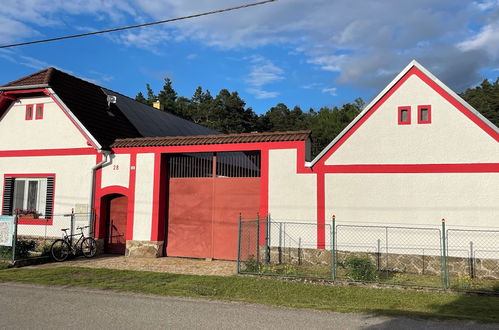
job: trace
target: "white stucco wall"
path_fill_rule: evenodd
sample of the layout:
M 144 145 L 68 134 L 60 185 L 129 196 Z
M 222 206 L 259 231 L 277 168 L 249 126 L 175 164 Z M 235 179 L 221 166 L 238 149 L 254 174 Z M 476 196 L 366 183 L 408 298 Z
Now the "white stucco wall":
M 103 189 L 110 186 L 121 186 L 127 188 L 129 187 L 130 165 L 130 154 L 113 154 L 109 156 L 111 161 L 109 165 L 103 167 L 102 172 L 102 180 L 101 185 Z
M 351 164 L 423 164 L 499 162 L 499 144 L 489 135 L 414 74 L 382 105 L 372 115 L 330 158 L 326 160 L 326 165 Z M 417 105 L 431 105 L 431 124 L 417 124 Z M 398 106 L 411 106 L 411 125 L 398 125 Z
M 416 174 L 326 174 L 326 214 L 330 215 L 335 214 L 339 221 L 377 222 L 411 224 L 418 225 L 439 225 L 441 219 L 445 218 L 450 225 L 456 226 L 499 227 L 499 173 L 421 173 Z
M 273 219 L 310 221 L 315 223 L 316 219 L 316 207 L 317 203 L 316 192 L 316 174 L 297 174 L 297 149 L 280 149 L 269 151 L 269 211 Z
M 273 221 L 270 234 L 272 245 L 277 245 L 281 236 L 281 243 L 287 246 L 297 246 L 301 238 L 302 246 L 314 245 L 310 247 L 316 247 L 317 227 L 316 228 L 317 210 L 316 174 L 297 174 L 297 149 L 278 149 L 269 151 L 269 212 Z M 291 222 L 295 224 L 278 225 L 279 221 Z
M 83 156 L 31 157 L 0 157 L 0 202 L 3 198 L 4 174 L 38 174 L 55 173 L 54 221 L 52 226 L 28 225 L 19 225 L 19 234 L 24 235 L 34 235 L 61 236 L 60 228 L 68 228 L 70 223 L 69 218 L 62 215 L 71 212 L 71 208 L 76 208 L 77 204 L 88 206 L 90 199 L 91 169 L 96 163 L 96 155 L 85 155 Z M 88 217 L 79 217 L 84 219 L 84 221 L 79 221 L 78 225 L 88 225 Z
M 446 218 L 447 229 L 486 230 L 499 230 L 499 173 L 430 173 L 426 174 L 326 174 L 326 215 L 336 214 L 338 225 L 355 225 L 392 226 L 441 229 L 441 218 Z M 398 229 L 389 229 L 389 244 L 392 253 L 414 253 L 421 254 L 424 248 L 426 254 L 437 254 L 440 245 L 439 232 Z M 376 248 L 376 240 L 380 239 L 383 246 L 385 239 L 385 229 L 376 228 L 340 228 L 338 235 L 338 244 L 343 245 L 343 250 L 372 250 Z M 470 242 L 474 241 L 476 247 L 482 247 L 482 250 L 493 248 L 494 243 L 491 239 L 491 235 L 477 232 L 470 232 L 457 239 L 449 242 L 450 255 L 466 256 Z M 362 247 L 367 242 L 370 246 Z
M 0 119 L 0 150 L 28 150 L 70 148 L 84 148 L 88 147 L 86 140 L 66 115 L 50 97 L 35 97 L 31 98 L 21 98 L 12 105 Z M 35 119 L 36 104 L 44 104 L 44 108 L 43 119 L 39 120 Z M 25 120 L 26 105 L 33 104 L 33 120 Z
M 146 241 L 151 241 L 153 199 L 154 179 L 154 164 L 155 156 L 152 152 L 145 154 L 137 154 L 136 169 L 135 201 L 133 233 L 133 240 Z

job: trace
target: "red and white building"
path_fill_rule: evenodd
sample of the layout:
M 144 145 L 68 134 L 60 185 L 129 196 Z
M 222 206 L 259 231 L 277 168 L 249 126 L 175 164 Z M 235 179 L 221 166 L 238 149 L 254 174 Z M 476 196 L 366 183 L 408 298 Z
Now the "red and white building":
M 415 224 L 436 223 L 443 217 L 456 226 L 499 227 L 499 129 L 486 119 L 414 60 L 364 109 L 360 115 L 315 158 L 311 161 L 309 132 L 279 132 L 224 135 L 171 115 L 143 105 L 127 97 L 51 68 L 36 73 L 0 87 L 0 192 L 3 214 L 11 214 L 15 208 L 35 208 L 45 219 L 21 220 L 20 229 L 28 226 L 32 232 L 38 226 L 53 236 L 60 236 L 60 228 L 67 224 L 52 215 L 66 213 L 76 207 L 93 210 L 94 236 L 104 242 L 106 251 L 141 256 L 178 256 L 229 259 L 236 258 L 238 216 L 263 219 L 270 213 L 273 219 L 318 224 L 312 234 L 318 249 L 326 248 L 329 244 L 324 225 L 333 213 L 342 221 Z

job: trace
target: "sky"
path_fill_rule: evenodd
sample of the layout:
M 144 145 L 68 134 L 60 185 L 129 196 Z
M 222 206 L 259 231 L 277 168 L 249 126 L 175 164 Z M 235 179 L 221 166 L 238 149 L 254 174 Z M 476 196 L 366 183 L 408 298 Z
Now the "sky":
M 304 109 L 341 105 L 358 97 L 370 102 L 413 58 L 417 60 L 457 93 L 474 86 L 486 78 L 494 80 L 499 76 L 499 0 L 421 0 L 415 1 L 393 0 L 280 0 L 265 5 L 210 16 L 132 30 L 50 43 L 0 49 L 0 85 L 51 66 L 134 98 L 149 83 L 157 93 L 162 87 L 164 78 L 170 77 L 179 96 L 191 97 L 198 85 L 215 95 L 223 88 L 237 92 L 256 113 L 263 113 L 278 103 L 284 103 L 291 108 L 297 105 Z M 0 9 L 0 45 L 81 33 L 189 15 L 254 2 L 250 0 L 52 0 L 3 0 Z

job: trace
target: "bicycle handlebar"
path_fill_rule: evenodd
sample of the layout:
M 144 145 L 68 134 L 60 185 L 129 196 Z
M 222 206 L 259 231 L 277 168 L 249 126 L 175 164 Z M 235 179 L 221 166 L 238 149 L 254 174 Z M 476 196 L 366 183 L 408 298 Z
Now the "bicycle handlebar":
M 77 226 L 77 230 L 82 230 L 86 228 L 89 228 L 88 224 L 87 226 L 80 227 L 82 226 L 78 227 Z

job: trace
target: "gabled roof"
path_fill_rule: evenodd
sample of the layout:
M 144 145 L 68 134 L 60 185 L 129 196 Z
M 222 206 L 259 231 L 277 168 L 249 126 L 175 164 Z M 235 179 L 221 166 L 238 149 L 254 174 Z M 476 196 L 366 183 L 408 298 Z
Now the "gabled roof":
M 369 115 L 375 107 L 392 89 L 400 80 L 414 69 L 418 70 L 432 82 L 436 86 L 444 91 L 447 95 L 458 103 L 461 111 L 466 110 L 470 116 L 473 116 L 474 121 L 491 135 L 495 140 L 499 142 L 499 128 L 492 123 L 457 94 L 453 91 L 415 60 L 413 60 L 365 107 L 362 111 L 340 134 L 336 136 L 332 142 L 317 155 L 313 161 L 307 164 L 309 167 L 313 166 L 334 148 L 340 145 L 351 135 L 355 128 L 359 126 Z
M 111 146 L 113 148 L 140 147 L 180 146 L 187 145 L 203 145 L 218 144 L 241 143 L 283 142 L 290 141 L 306 141 L 310 136 L 311 131 L 289 131 L 285 132 L 275 132 L 253 133 L 231 134 L 202 135 L 194 136 L 159 137 L 147 138 L 141 138 L 119 139 L 114 142 Z
M 123 95 L 104 88 L 51 67 L 1 86 L 0 90 L 9 90 L 39 88 L 50 88 L 62 102 L 99 144 L 105 148 L 109 147 L 117 138 L 125 138 L 163 136 L 172 136 L 214 134 L 218 132 L 165 112 L 150 107 Z M 107 95 L 112 95 L 117 97 L 116 103 L 108 106 Z

